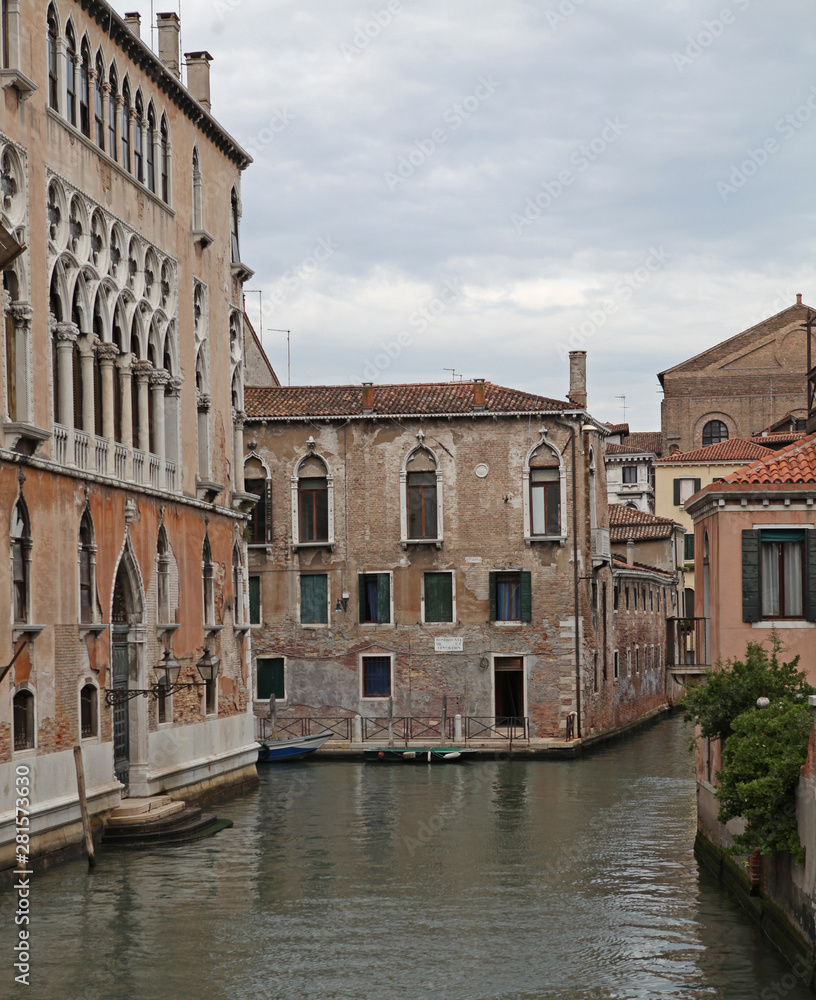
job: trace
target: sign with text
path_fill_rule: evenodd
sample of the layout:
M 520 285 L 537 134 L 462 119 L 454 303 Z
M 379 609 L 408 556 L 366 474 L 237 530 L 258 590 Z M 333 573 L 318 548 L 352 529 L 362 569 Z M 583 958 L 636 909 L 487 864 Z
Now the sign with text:
M 463 637 L 435 637 L 434 642 L 434 651 L 443 653 L 452 652 L 463 652 Z

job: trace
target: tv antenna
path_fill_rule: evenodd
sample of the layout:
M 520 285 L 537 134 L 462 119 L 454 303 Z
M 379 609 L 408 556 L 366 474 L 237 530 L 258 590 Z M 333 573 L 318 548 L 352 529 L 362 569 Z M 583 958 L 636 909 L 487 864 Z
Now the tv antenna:
M 619 395 L 614 398 L 623 400 L 621 405 L 623 410 L 623 423 L 626 423 L 626 412 L 627 408 L 626 401 L 626 395 Z
M 443 370 L 451 372 L 451 382 L 456 381 L 458 377 L 459 381 L 463 380 L 463 374 L 457 374 L 455 368 L 443 368 Z
M 267 332 L 285 332 L 287 335 L 287 384 L 291 387 L 291 365 L 290 342 L 290 330 L 277 328 L 267 328 Z

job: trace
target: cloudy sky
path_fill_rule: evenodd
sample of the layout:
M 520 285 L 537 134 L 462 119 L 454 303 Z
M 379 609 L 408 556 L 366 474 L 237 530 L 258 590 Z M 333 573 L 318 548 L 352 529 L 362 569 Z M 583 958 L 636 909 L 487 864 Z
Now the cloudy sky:
M 656 373 L 794 303 L 796 291 L 815 306 L 816 42 L 813 5 L 805 0 L 653 0 L 321 0 L 183 0 L 182 48 L 212 52 L 213 113 L 255 159 L 243 181 L 242 258 L 256 271 L 247 288 L 262 290 L 264 345 L 284 384 L 287 376 L 286 335 L 269 328 L 291 329 L 291 384 L 427 381 L 473 376 L 551 396 L 566 395 L 570 347 L 588 350 L 590 410 L 601 419 L 622 420 L 622 399 L 633 430 L 658 429 L 660 396 Z M 118 12 L 141 9 L 145 38 L 150 0 L 115 0 Z M 247 293 L 247 313 L 257 322 L 260 296 Z M 154 0 L 155 10 L 178 10 L 178 0 Z

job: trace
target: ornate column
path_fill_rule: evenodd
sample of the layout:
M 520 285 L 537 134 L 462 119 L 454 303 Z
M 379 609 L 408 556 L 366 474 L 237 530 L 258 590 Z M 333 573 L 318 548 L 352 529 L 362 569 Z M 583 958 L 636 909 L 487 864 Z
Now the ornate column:
M 96 350 L 100 368 L 102 420 L 102 434 L 108 441 L 107 474 L 114 475 L 115 422 L 114 403 L 114 364 L 119 352 L 118 345 L 108 342 L 98 344 Z
M 92 142 L 96 143 L 95 124 L 96 77 L 95 65 L 92 60 L 88 67 L 87 73 L 88 87 L 88 104 L 89 126 L 89 136 Z M 93 60 L 93 54 L 90 59 Z
M 11 416 L 11 420 L 22 421 L 34 420 L 31 411 L 28 374 L 29 370 L 29 356 L 31 340 L 31 329 L 33 318 L 33 308 L 28 303 L 12 303 L 11 312 L 14 323 L 15 351 L 15 362 L 16 416 Z M 13 407 L 9 400 L 10 415 Z
M 138 406 L 139 425 L 138 430 L 138 447 L 148 456 L 150 451 L 149 382 L 150 374 L 153 370 L 152 364 L 145 360 L 136 360 L 132 367 L 137 380 Z
M 154 436 L 154 444 L 153 453 L 158 456 L 161 461 L 161 478 L 164 479 L 164 465 L 166 458 L 165 419 L 165 388 L 170 381 L 171 377 L 165 370 L 153 370 L 149 376 Z
M 233 461 L 234 474 L 233 475 L 233 487 L 235 492 L 245 492 L 243 457 L 244 459 L 243 429 L 246 416 L 244 410 L 233 411 L 234 446 Z
M 211 399 L 209 393 L 197 392 L 197 419 L 198 441 L 198 477 L 203 480 L 208 480 L 210 475 L 209 436 L 209 414 Z
M 102 101 L 102 117 L 101 115 L 102 142 L 104 149 L 107 150 L 108 142 L 108 125 L 109 103 L 110 84 L 104 77 L 101 83 Z M 98 140 L 95 133 L 94 141 Z M 95 115 L 95 107 L 94 109 L 94 117 Z
M 129 353 L 119 354 L 116 362 L 119 372 L 121 395 L 121 445 L 127 449 L 128 455 L 124 478 L 132 479 L 132 455 L 133 439 L 132 416 L 132 364 L 133 356 Z
M 59 322 L 56 326 L 57 350 L 57 359 L 59 382 L 59 396 L 58 411 L 60 419 L 59 423 L 63 425 L 67 433 L 67 448 L 66 457 L 69 464 L 73 464 L 74 454 L 74 411 L 73 388 L 73 349 L 79 333 L 78 327 L 74 323 L 68 322 Z
M 178 491 L 182 489 L 184 471 L 182 467 L 180 445 L 180 399 L 183 380 L 182 376 L 171 376 L 166 389 L 166 419 L 165 424 L 166 446 L 166 460 L 175 465 L 175 482 L 172 486 L 168 481 L 168 488 Z
M 95 345 L 98 341 L 94 335 L 89 333 L 82 336 L 79 341 L 80 349 L 82 388 L 82 429 L 92 438 L 94 434 L 95 426 L 94 373 L 94 351 Z

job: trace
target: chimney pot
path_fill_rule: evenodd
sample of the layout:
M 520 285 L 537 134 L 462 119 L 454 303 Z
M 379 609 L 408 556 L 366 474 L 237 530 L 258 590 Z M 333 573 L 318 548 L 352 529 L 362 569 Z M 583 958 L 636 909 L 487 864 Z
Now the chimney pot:
M 362 406 L 363 412 L 373 412 L 373 383 L 369 382 L 364 382 L 362 385 Z
M 796 304 L 801 306 L 802 302 L 802 294 L 797 292 L 796 297 Z
M 482 378 L 473 380 L 473 409 L 483 409 L 485 406 L 485 380 Z
M 124 14 L 124 19 L 127 26 L 137 37 L 141 37 L 140 31 L 141 25 L 141 16 L 139 12 L 129 12 Z
M 198 51 L 196 52 L 184 53 L 187 65 L 187 87 L 195 99 L 207 110 L 211 110 L 210 91 L 210 63 L 213 57 L 208 51 Z
M 587 405 L 586 370 L 586 351 L 571 351 L 569 355 L 570 363 L 570 381 L 568 399 L 577 407 L 585 409 Z
M 180 79 L 179 43 L 180 35 L 180 23 L 178 15 L 173 12 L 157 13 L 158 45 L 159 49 L 158 54 L 160 60 L 170 72 Z

